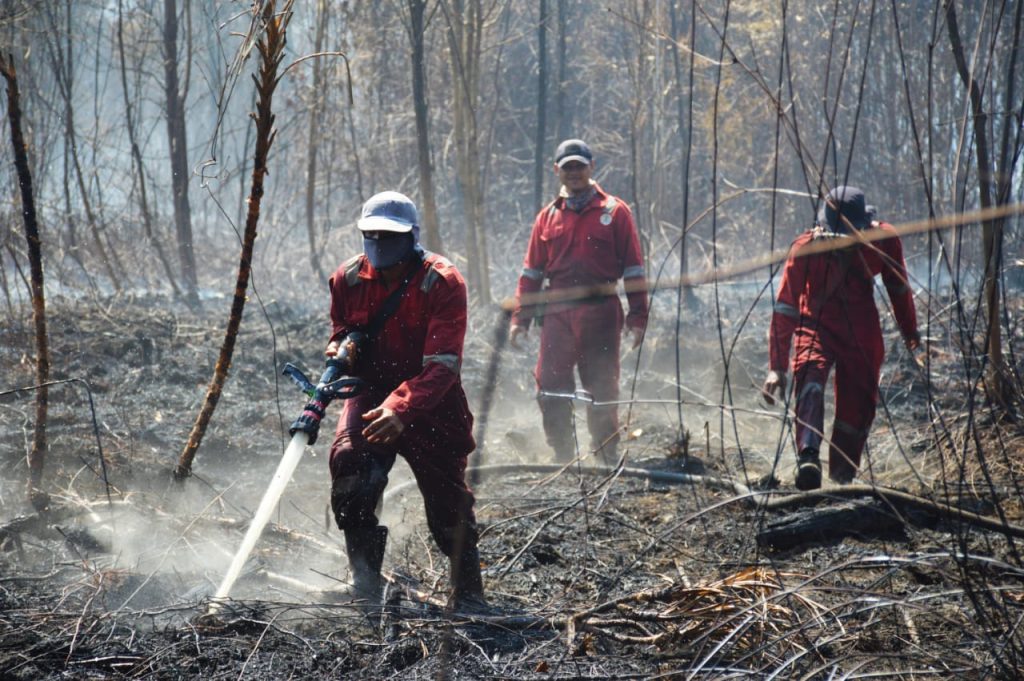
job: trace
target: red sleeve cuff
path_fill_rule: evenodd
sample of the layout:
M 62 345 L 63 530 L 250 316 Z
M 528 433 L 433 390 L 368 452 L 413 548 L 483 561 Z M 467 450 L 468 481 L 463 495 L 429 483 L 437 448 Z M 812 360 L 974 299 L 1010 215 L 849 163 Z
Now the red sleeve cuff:
M 403 424 L 407 426 L 414 420 L 413 415 L 410 410 L 409 401 L 392 393 L 380 404 L 384 408 L 391 409 Z

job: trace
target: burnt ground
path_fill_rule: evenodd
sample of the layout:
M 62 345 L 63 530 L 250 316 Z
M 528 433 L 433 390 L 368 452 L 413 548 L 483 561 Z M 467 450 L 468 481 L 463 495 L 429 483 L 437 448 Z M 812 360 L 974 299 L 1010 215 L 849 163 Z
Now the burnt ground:
M 495 678 L 538 679 L 672 678 L 1016 678 L 1021 672 L 1024 577 L 1017 537 L 964 516 L 872 497 L 869 485 L 889 486 L 1019 528 L 1022 524 L 1017 463 L 1024 452 L 1020 428 L 996 423 L 966 395 L 959 356 L 938 340 L 933 346 L 930 387 L 887 330 L 890 353 L 863 487 L 775 509 L 753 500 L 793 498 L 791 449 L 778 411 L 759 404 L 754 389 L 766 363 L 764 329 L 738 315 L 720 328 L 706 309 L 693 314 L 684 334 L 682 398 L 689 436 L 688 456 L 679 456 L 672 322 L 656 317 L 643 352 L 624 358 L 624 394 L 643 399 L 630 409 L 627 471 L 595 470 L 588 454 L 579 465 L 553 471 L 534 407 L 529 353 L 504 353 L 488 428 L 472 463 L 485 467 L 476 486 L 485 584 L 495 611 L 484 616 L 444 612 L 446 562 L 431 542 L 404 462 L 396 464 L 383 512 L 392 533 L 385 562 L 390 602 L 380 624 L 330 598 L 348 577 L 341 536 L 328 520 L 327 438 L 308 449 L 223 611 L 214 619 L 203 616 L 286 445 L 285 427 L 302 406 L 302 396 L 279 370 L 289 360 L 317 374 L 326 327 L 321 315 L 250 302 L 226 387 L 189 479 L 179 486 L 170 477 L 204 395 L 221 340 L 227 303 L 215 300 L 196 313 L 159 299 L 48 303 L 55 379 L 81 379 L 51 387 L 45 482 L 52 508 L 37 515 L 25 498 L 26 463 L 35 413 L 33 392 L 9 390 L 35 382 L 29 312 L 0 331 L 0 513 L 0 679 L 96 678 Z M 473 405 L 479 405 L 494 344 L 491 314 L 477 314 L 468 341 L 463 376 Z M 786 533 L 786 522 L 823 520 L 818 529 Z M 733 354 L 725 372 L 719 331 Z M 700 476 L 680 483 L 684 469 Z

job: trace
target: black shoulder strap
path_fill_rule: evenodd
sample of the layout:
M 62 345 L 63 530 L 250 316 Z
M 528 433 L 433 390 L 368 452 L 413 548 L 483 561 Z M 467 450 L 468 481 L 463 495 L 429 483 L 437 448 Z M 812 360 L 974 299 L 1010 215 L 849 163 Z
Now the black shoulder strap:
M 364 330 L 367 335 L 373 339 L 382 328 L 385 322 L 397 311 L 404 293 L 410 283 L 424 262 L 421 255 L 416 254 L 399 285 L 393 292 L 389 294 Z

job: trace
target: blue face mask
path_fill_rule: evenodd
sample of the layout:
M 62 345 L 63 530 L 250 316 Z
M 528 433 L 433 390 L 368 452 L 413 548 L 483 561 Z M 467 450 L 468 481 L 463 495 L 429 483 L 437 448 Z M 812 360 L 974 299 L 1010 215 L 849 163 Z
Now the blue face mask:
M 376 269 L 384 269 L 396 265 L 410 256 L 414 252 L 415 242 L 413 233 L 401 233 L 393 236 L 386 232 L 376 232 L 375 236 L 386 235 L 385 238 L 371 238 L 364 236 L 363 240 L 364 252 L 372 266 Z

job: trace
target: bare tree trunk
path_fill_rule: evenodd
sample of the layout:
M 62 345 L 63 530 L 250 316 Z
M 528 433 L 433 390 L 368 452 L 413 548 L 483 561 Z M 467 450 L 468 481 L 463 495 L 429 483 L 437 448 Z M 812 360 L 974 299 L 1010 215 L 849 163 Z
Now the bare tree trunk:
M 357 137 L 354 112 L 350 111 L 346 121 L 349 134 L 351 149 L 350 149 L 356 177 L 356 186 L 357 194 L 360 204 L 364 202 L 366 198 L 359 151 L 360 147 Z
M 566 39 L 568 19 L 568 13 L 567 0 L 557 0 L 558 11 L 557 15 L 558 35 L 558 82 L 556 90 L 556 109 L 558 139 L 563 140 L 571 137 L 573 121 L 572 116 L 573 108 L 568 106 L 566 93 L 568 77 L 567 43 Z
M 456 142 L 457 180 L 462 196 L 466 228 L 466 241 L 468 268 L 467 276 L 470 287 L 484 303 L 491 300 L 486 242 L 483 226 L 483 196 L 480 184 L 479 133 L 476 108 L 479 100 L 479 80 L 484 17 L 480 0 L 442 0 L 448 23 L 454 89 L 454 134 Z
M 8 278 L 6 268 L 0 266 L 0 287 L 3 291 L 5 305 L 8 310 L 8 317 L 13 320 L 16 316 L 16 313 L 13 301 L 11 296 L 13 284 Z M 5 231 L 3 242 L 3 246 L 11 256 L 12 260 L 16 261 L 15 254 L 10 241 L 11 235 Z
M 0 53 L 0 70 L 7 82 L 8 108 L 12 144 L 20 190 L 31 277 L 31 288 L 37 357 L 36 372 L 36 411 L 32 448 L 28 457 L 29 473 L 28 496 L 36 511 L 42 511 L 48 504 L 48 497 L 40 488 L 47 447 L 46 427 L 48 407 L 48 387 L 50 364 L 46 323 L 44 283 L 41 252 L 41 244 L 36 215 L 31 172 L 21 125 L 20 94 L 12 54 L 6 61 Z
M 163 247 L 161 239 L 157 237 L 153 228 L 152 217 L 148 203 L 145 172 L 141 151 L 137 141 L 135 124 L 128 86 L 126 62 L 123 34 L 123 0 L 118 0 L 117 40 L 119 57 L 120 72 L 125 104 L 127 135 L 131 150 L 132 166 L 139 184 L 139 198 L 145 234 L 156 253 L 175 296 L 179 297 L 181 293 L 169 261 Z
M 77 263 L 91 283 L 92 277 L 83 261 L 77 231 L 76 217 L 73 210 L 71 198 L 70 157 L 71 147 L 65 142 L 63 151 L 64 159 L 62 171 L 62 182 L 68 240 L 68 250 L 73 260 Z M 65 75 L 63 66 L 57 65 L 65 63 L 60 47 L 56 19 L 50 14 L 50 24 L 53 28 L 55 45 L 54 50 L 50 54 L 54 71 L 54 75 L 59 87 L 63 87 Z M 65 103 L 64 112 L 65 140 L 69 139 L 66 130 L 71 120 L 69 104 Z M 70 27 L 71 19 L 69 9 L 67 19 L 68 52 L 70 57 L 71 44 L 70 35 Z M 71 84 L 71 75 L 67 75 L 68 88 Z
M 315 195 L 318 164 L 318 150 L 320 139 L 321 116 L 325 99 L 323 88 L 323 67 L 320 59 L 315 59 L 313 65 L 313 77 L 310 95 L 310 112 L 305 201 L 305 213 L 311 266 L 319 281 L 326 280 L 319 257 L 315 219 Z M 314 54 L 322 53 L 328 17 L 328 9 L 327 0 L 317 0 L 316 29 L 314 43 Z
M 547 0 L 540 0 L 537 38 L 538 64 L 537 113 L 535 136 L 534 161 L 534 213 L 538 212 L 542 206 L 544 195 L 544 183 L 547 153 L 546 146 L 546 130 L 548 75 L 547 36 L 548 4 Z
M 987 392 L 994 404 L 1005 410 L 1008 406 L 1008 392 L 1004 373 L 1006 368 L 1003 356 L 1000 319 L 1000 282 L 1002 262 L 1002 242 L 1003 220 L 984 219 L 982 223 L 984 258 L 984 297 L 986 308 Z M 979 199 L 982 210 L 986 211 L 992 207 L 996 192 L 993 183 L 993 170 L 987 128 L 988 117 L 984 108 L 982 91 L 969 69 L 963 51 L 957 19 L 955 3 L 947 0 L 946 7 L 947 28 L 951 43 L 952 52 L 960 77 L 968 91 L 971 105 L 978 169 Z
M 425 245 L 428 250 L 438 253 L 442 251 L 443 247 L 440 231 L 434 184 L 429 133 L 429 123 L 426 88 L 425 51 L 425 18 L 426 0 L 407 0 L 410 17 L 408 29 L 412 48 L 413 96 L 417 135 L 418 165 L 421 202 L 421 212 Z
M 690 17 L 690 34 L 686 41 L 689 45 L 689 80 L 684 83 L 682 57 L 678 44 L 684 39 L 683 26 L 679 19 L 679 9 L 677 5 L 681 0 L 671 0 L 669 2 L 675 88 L 677 92 L 677 128 L 682 156 L 680 175 L 680 200 L 682 207 L 682 218 L 679 254 L 680 259 L 679 278 L 684 282 L 688 274 L 688 241 L 686 231 L 688 220 L 690 166 L 692 142 L 692 108 L 694 64 L 694 48 L 692 44 L 694 33 L 694 18 Z M 682 284 L 680 305 L 685 299 L 686 308 L 693 309 L 696 305 L 696 297 L 691 286 Z
M 186 123 L 183 96 L 180 88 L 177 62 L 178 28 L 177 5 L 176 0 L 164 0 L 164 20 L 162 45 L 165 82 L 166 114 L 172 181 L 172 190 L 176 236 L 182 277 L 186 298 L 193 305 L 198 304 L 198 286 L 188 190 L 189 172 Z
M 65 225 L 67 232 L 67 252 L 85 275 L 91 284 L 92 278 L 82 259 L 82 250 L 79 243 L 78 233 L 75 214 L 72 206 L 71 191 L 72 184 L 70 174 L 70 148 L 66 143 L 63 148 L 62 179 L 61 185 L 64 208 Z
M 247 295 L 247 291 L 264 187 L 264 179 L 267 173 L 267 157 L 276 134 L 273 128 L 274 116 L 272 110 L 273 95 L 278 82 L 278 69 L 284 52 L 287 25 L 291 17 L 292 0 L 286 0 L 281 13 L 276 12 L 276 0 L 267 0 L 262 11 L 262 24 L 266 31 L 257 44 L 262 60 L 256 81 L 258 98 L 255 116 L 256 139 L 251 189 L 235 290 L 223 344 L 201 409 L 174 472 L 175 477 L 179 482 L 190 475 L 192 463 L 220 397 L 227 377 Z
M 646 99 L 653 98 L 653 88 L 648 88 L 650 75 L 649 53 L 646 44 L 646 37 L 651 33 L 649 0 L 640 0 L 632 5 L 632 21 L 635 26 L 636 52 L 635 59 L 630 65 L 630 74 L 633 82 L 634 94 L 630 119 L 629 139 L 630 151 L 630 199 L 634 213 L 645 261 L 648 257 L 650 249 L 651 222 L 647 199 L 650 182 L 646 169 L 657 165 L 648 163 L 652 148 L 649 139 L 648 130 L 650 115 Z
M 76 185 L 78 188 L 95 249 L 112 287 L 119 292 L 121 288 L 121 276 L 119 272 L 124 270 L 119 264 L 115 268 L 104 244 L 90 198 L 79 158 L 77 137 L 74 122 L 72 67 L 73 69 L 71 2 L 66 3 L 67 21 L 65 29 L 67 44 L 62 48 L 60 35 L 55 32 L 52 44 L 47 43 L 49 55 L 64 106 L 64 121 L 66 142 Z M 54 27 L 58 25 L 55 17 L 49 9 L 50 24 Z M 70 212 L 70 187 L 66 187 L 66 199 Z M 75 218 L 73 213 L 68 217 L 72 222 Z

